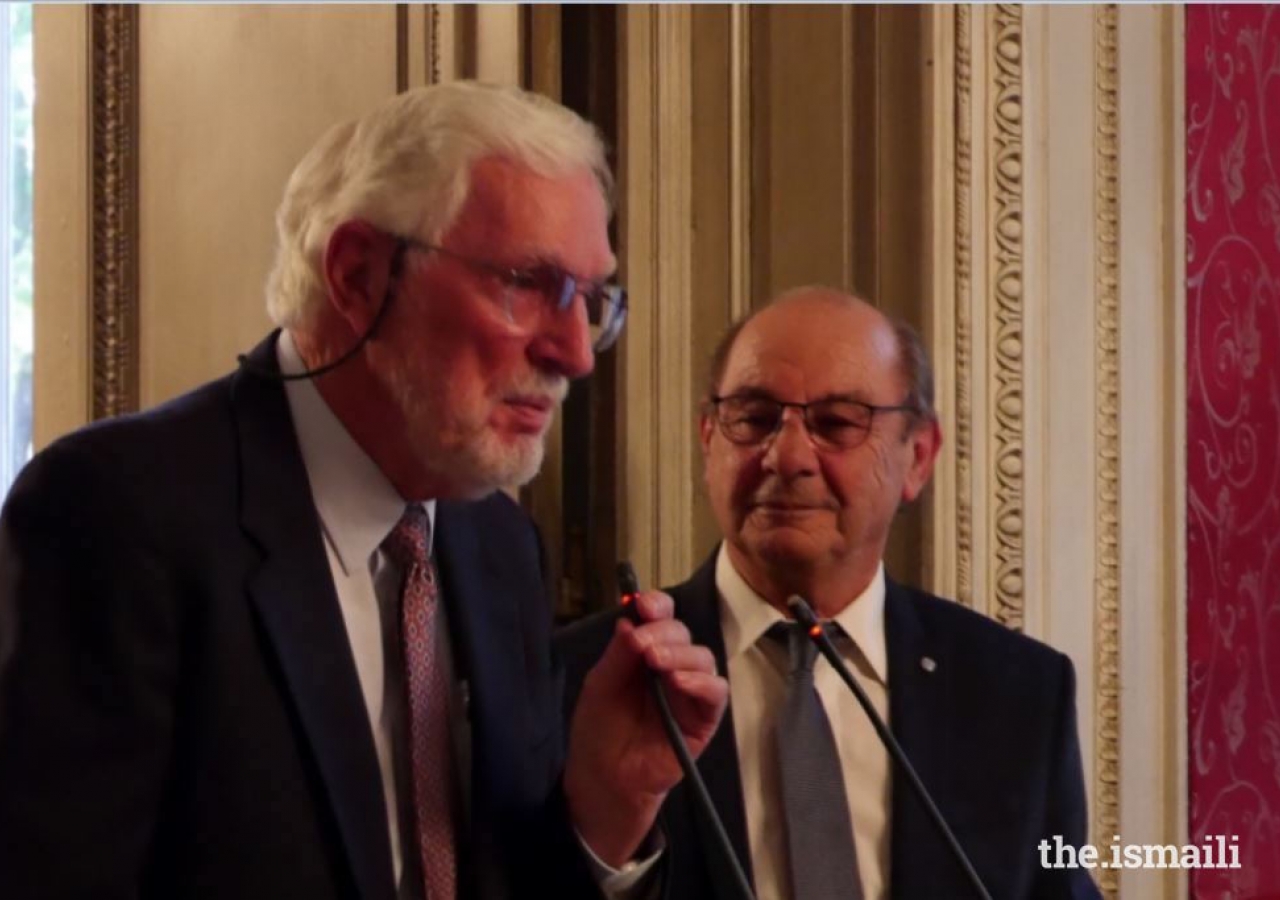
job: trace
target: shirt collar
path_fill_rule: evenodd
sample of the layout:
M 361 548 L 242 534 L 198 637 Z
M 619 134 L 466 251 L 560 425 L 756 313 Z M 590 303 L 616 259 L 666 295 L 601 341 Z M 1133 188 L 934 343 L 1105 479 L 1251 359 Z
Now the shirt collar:
M 326 537 L 345 573 L 349 575 L 355 566 L 366 565 L 376 550 L 404 514 L 406 502 L 375 463 L 353 438 L 325 401 L 310 378 L 285 382 L 285 388 L 312 494 Z M 303 373 L 306 367 L 288 330 L 282 330 L 276 348 L 281 372 L 287 374 Z M 422 502 L 432 527 L 434 541 L 435 500 Z
M 733 565 L 723 542 L 718 553 L 715 576 L 716 584 L 721 600 L 721 620 L 727 658 L 731 659 L 753 647 L 762 635 L 774 624 L 786 620 L 781 612 L 754 591 Z M 870 585 L 833 619 L 859 649 L 880 682 L 887 685 L 887 653 L 884 626 L 886 584 L 883 563 L 879 563 Z

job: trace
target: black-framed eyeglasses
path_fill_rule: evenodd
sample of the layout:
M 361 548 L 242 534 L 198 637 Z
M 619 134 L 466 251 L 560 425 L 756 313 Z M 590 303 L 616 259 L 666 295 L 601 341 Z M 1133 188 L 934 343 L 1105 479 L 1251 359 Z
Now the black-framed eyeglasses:
M 745 446 L 761 444 L 780 432 L 787 407 L 797 409 L 814 444 L 825 449 L 844 450 L 856 447 L 865 441 L 872 428 L 876 413 L 902 412 L 915 413 L 917 408 L 909 404 L 875 405 L 844 398 L 826 398 L 806 403 L 784 402 L 759 393 L 711 397 L 708 403 L 724 436 L 733 443 Z
M 407 249 L 436 253 L 455 260 L 496 279 L 502 288 L 501 303 L 510 321 L 520 327 L 534 329 L 548 308 L 557 313 L 567 311 L 578 294 L 584 298 L 593 352 L 603 352 L 615 343 L 625 323 L 627 314 L 627 291 L 618 284 L 594 282 L 582 279 L 550 263 L 542 263 L 528 267 L 511 267 L 457 253 L 440 246 L 397 235 L 396 239 Z

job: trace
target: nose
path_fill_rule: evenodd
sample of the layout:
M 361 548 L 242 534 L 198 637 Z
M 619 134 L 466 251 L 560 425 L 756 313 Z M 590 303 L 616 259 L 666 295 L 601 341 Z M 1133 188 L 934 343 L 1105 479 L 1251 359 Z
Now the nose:
M 805 426 L 803 417 L 798 410 L 788 407 L 783 409 L 782 418 L 777 431 L 769 440 L 762 463 L 765 470 L 772 472 L 785 480 L 816 474 L 818 470 L 818 459 L 816 450 Z
M 546 316 L 529 347 L 531 361 L 539 370 L 573 379 L 582 377 L 590 373 L 594 367 L 594 355 L 585 302 L 578 294 L 567 309 Z

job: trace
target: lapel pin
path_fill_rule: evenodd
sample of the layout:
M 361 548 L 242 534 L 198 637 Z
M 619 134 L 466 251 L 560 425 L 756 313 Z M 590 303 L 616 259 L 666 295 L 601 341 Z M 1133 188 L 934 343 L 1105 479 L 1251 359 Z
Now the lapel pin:
M 920 659 L 921 668 L 927 673 L 933 673 L 937 668 L 937 662 L 931 657 L 925 656 Z

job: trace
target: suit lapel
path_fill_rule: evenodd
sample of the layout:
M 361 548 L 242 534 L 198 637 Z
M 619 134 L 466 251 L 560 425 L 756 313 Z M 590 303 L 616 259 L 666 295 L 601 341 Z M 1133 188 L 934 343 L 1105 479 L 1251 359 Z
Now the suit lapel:
M 696 763 L 739 861 L 749 880 L 753 878 L 732 709 L 730 705 L 717 732 Z M 714 653 L 718 672 L 727 677 L 727 660 L 719 613 L 719 602 L 715 581 L 717 549 L 689 580 L 670 592 L 676 603 L 676 614 L 690 630 L 693 642 L 707 647 Z M 703 817 L 692 793 L 683 784 L 677 789 L 681 794 L 680 805 L 685 809 L 685 818 L 695 824 L 697 840 L 683 842 L 686 848 L 701 847 L 706 850 L 705 865 L 720 900 L 735 900 L 734 881 L 729 874 L 728 863 L 715 848 L 719 843 L 712 824 Z
M 467 683 L 471 728 L 487 742 L 498 738 L 504 746 L 519 746 L 515 739 L 526 737 L 524 726 L 530 712 L 523 698 L 511 695 L 512 686 L 524 684 L 526 671 L 518 604 L 512 594 L 521 588 L 504 580 L 501 561 L 488 559 L 474 520 L 474 513 L 466 504 L 441 501 L 437 506 L 435 551 L 449 622 L 455 677 Z
M 359 894 L 367 898 L 395 897 L 389 839 L 380 776 L 366 708 L 316 516 L 285 393 L 279 384 L 241 371 L 231 379 L 231 403 L 238 431 L 242 472 L 242 525 L 262 550 L 262 560 L 246 586 L 280 666 L 285 685 L 318 768 Z M 260 367 L 276 370 L 274 334 L 252 351 L 251 360 Z
M 886 599 L 886 641 L 888 650 L 890 726 L 921 780 L 945 814 L 948 789 L 947 749 L 952 746 L 949 686 L 956 673 L 949 670 L 955 662 L 944 655 L 945 648 L 927 632 L 907 589 L 889 580 Z M 891 896 L 906 898 L 924 895 L 916 878 L 934 871 L 937 866 L 951 865 L 943 840 L 904 776 L 894 771 L 892 794 L 891 858 Z
M 525 696 L 513 696 L 512 689 L 527 682 L 519 608 L 514 592 L 523 588 L 503 577 L 506 568 L 481 538 L 474 505 L 441 501 L 437 505 L 434 552 L 448 618 L 455 679 L 464 698 L 460 715 L 454 717 L 455 741 L 469 840 L 459 842 L 460 850 L 469 855 L 461 860 L 464 881 L 478 897 L 495 898 L 513 896 L 517 893 L 507 882 L 500 849 L 494 844 L 496 823 L 484 820 L 477 810 L 488 806 L 476 802 L 477 796 L 520 797 L 528 790 L 519 782 L 526 769 L 504 756 L 498 765 L 491 765 L 490 748 L 516 748 L 528 746 L 532 712 Z

